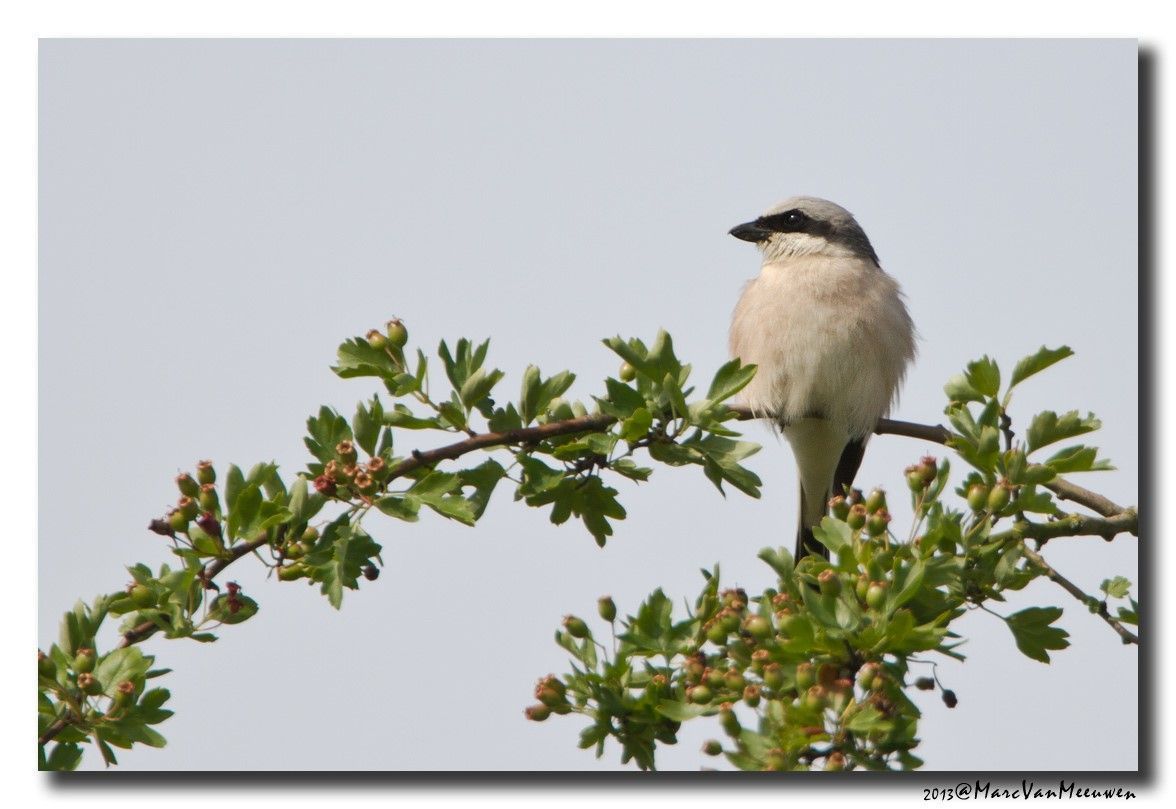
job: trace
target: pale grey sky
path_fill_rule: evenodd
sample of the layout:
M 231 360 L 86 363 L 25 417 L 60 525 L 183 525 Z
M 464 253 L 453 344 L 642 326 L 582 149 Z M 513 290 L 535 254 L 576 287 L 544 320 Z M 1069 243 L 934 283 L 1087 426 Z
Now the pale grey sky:
M 40 390 L 39 641 L 53 642 L 59 615 L 77 599 L 123 586 L 126 563 L 164 561 L 164 546 L 143 526 L 174 499 L 173 475 L 203 457 L 246 465 L 273 458 L 291 475 L 304 464 L 303 420 L 323 402 L 348 412 L 374 388 L 330 374 L 336 343 L 398 314 L 427 351 L 441 338 L 492 337 L 491 356 L 512 392 L 526 363 L 578 372 L 573 394 L 587 399 L 617 364 L 598 340 L 617 333 L 648 337 L 664 326 L 702 377 L 726 360 L 726 327 L 741 284 L 759 269 L 755 251 L 725 231 L 792 193 L 824 195 L 855 212 L 889 272 L 901 281 L 923 340 L 896 417 L 941 421 L 943 380 L 982 352 L 1010 365 L 1042 344 L 1068 344 L 1078 353 L 1018 394 L 1014 417 L 1043 408 L 1093 410 L 1106 424 L 1095 439 L 1120 469 L 1081 481 L 1125 504 L 1137 502 L 1136 42 L 1129 40 L 762 40 L 658 41 L 79 40 L 42 42 L 40 104 Z M 727 580 L 762 589 L 772 574 L 754 555 L 761 546 L 790 542 L 796 493 L 792 458 L 762 427 L 747 429 L 766 448 L 750 463 L 764 480 L 764 499 L 721 498 L 700 473 L 659 468 L 648 486 L 621 488 L 630 516 L 602 552 L 578 526 L 555 527 L 501 490 L 475 530 L 428 517 L 413 526 L 375 518 L 368 528 L 384 544 L 385 574 L 333 611 L 313 589 L 266 582 L 255 564 L 232 569 L 262 612 L 212 645 L 150 640 L 178 714 L 160 727 L 170 746 L 119 753 L 126 769 L 612 769 L 620 765 L 615 746 L 599 761 L 575 746 L 581 719 L 528 723 L 521 716 L 538 675 L 566 670 L 566 656 L 550 639 L 564 613 L 592 614 L 597 596 L 610 592 L 624 613 L 658 585 L 680 601 L 700 588 L 698 568 L 720 562 Z M 923 755 L 929 769 L 1135 769 L 1137 654 L 1063 592 L 1040 581 L 1006 606 L 1059 603 L 1073 644 L 1048 667 L 1021 657 L 1002 623 L 981 613 L 962 620 L 968 663 L 940 665 L 940 677 L 961 699 L 954 712 L 921 692 Z M 1135 540 L 1053 542 L 1046 556 L 1088 591 L 1109 575 L 1137 576 Z M 871 443 L 858 483 L 902 488 L 901 470 L 929 448 L 886 436 Z M 659 751 L 662 769 L 695 769 L 714 725 L 687 723 L 678 746 Z

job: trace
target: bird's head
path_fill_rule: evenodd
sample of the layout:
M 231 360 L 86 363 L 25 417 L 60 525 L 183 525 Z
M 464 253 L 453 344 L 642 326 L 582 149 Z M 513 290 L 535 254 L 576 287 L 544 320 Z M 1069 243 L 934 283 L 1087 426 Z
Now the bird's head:
M 755 220 L 735 226 L 728 232 L 737 238 L 757 244 L 767 261 L 812 254 L 843 255 L 865 258 L 877 264 L 878 259 L 864 231 L 849 212 L 835 203 L 820 198 L 799 196 L 790 198 L 774 206 Z

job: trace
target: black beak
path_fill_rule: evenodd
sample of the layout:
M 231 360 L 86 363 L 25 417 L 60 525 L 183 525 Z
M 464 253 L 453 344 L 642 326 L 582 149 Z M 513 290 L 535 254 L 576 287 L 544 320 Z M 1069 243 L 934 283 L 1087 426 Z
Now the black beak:
M 741 240 L 756 243 L 767 240 L 772 235 L 772 231 L 754 222 L 748 222 L 736 226 L 729 231 L 729 234 Z

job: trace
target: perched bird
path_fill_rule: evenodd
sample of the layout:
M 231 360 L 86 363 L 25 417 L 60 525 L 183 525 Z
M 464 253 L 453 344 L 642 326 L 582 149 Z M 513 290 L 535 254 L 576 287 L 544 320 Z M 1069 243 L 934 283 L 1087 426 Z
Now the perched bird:
M 915 352 L 915 331 L 896 280 L 883 271 L 868 237 L 850 213 L 834 203 L 814 197 L 793 197 L 771 208 L 759 218 L 732 228 L 729 234 L 759 246 L 763 259 L 759 276 L 748 282 L 734 311 L 729 338 L 731 355 L 758 366 L 757 374 L 743 392 L 744 401 L 755 414 L 771 420 L 790 443 L 798 465 L 800 488 L 800 511 L 796 559 L 810 552 L 828 557 L 828 550 L 815 540 L 812 529 L 825 515 L 829 498 L 851 485 L 860 465 L 865 446 L 879 419 L 887 415 Z

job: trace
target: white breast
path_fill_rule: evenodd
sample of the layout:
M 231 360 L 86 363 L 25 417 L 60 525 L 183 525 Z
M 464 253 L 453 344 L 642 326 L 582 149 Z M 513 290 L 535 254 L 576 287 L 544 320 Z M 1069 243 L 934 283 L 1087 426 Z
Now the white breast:
M 852 437 L 871 433 L 878 419 L 887 414 L 914 353 L 913 328 L 895 281 L 870 262 L 850 257 L 809 255 L 790 258 L 764 264 L 760 276 L 749 283 L 735 309 L 730 334 L 731 354 L 760 367 L 755 377 L 743 392 L 743 399 L 754 411 L 773 416 L 784 422 L 817 415 L 842 425 Z

